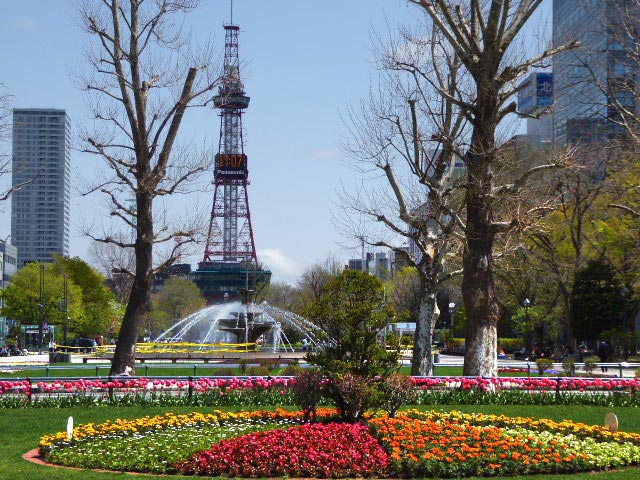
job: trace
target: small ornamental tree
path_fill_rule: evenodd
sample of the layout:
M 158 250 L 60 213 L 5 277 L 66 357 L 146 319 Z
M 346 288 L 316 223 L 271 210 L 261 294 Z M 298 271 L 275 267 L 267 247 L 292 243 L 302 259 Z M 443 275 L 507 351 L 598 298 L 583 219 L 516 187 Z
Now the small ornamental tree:
M 377 380 L 382 380 L 399 369 L 399 345 L 391 346 L 387 343 L 386 347 L 378 342 L 378 334 L 392 318 L 393 310 L 386 302 L 382 283 L 376 278 L 366 273 L 348 270 L 324 285 L 317 300 L 306 310 L 306 316 L 311 319 L 327 333 L 328 339 L 321 347 L 308 354 L 306 358 L 309 363 L 316 365 L 329 380 L 328 393 L 335 402 L 343 419 L 349 421 L 356 421 L 363 415 L 375 396 L 373 392 L 377 387 Z
M 301 408 L 303 412 L 305 422 L 315 422 L 316 418 L 316 408 L 323 395 L 324 375 L 316 368 L 305 369 L 296 376 L 293 386 L 293 390 L 298 404 Z

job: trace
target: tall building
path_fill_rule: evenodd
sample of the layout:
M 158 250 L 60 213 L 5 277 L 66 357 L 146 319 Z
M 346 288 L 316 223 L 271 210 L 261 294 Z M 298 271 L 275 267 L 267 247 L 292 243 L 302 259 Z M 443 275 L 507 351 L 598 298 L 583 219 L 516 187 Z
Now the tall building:
M 60 109 L 27 108 L 29 109 L 13 109 L 13 144 L 12 183 L 13 187 L 23 184 L 12 196 L 11 223 L 11 233 L 12 243 L 18 248 L 18 268 L 29 262 L 51 262 L 53 252 L 67 256 L 69 252 L 70 196 L 71 128 L 70 120 L 65 111 Z
M 348 270 L 355 270 L 363 272 L 367 272 L 377 277 L 382 280 L 387 280 L 390 275 L 390 262 L 386 252 L 367 252 L 364 258 L 356 258 L 348 260 Z
M 518 141 L 521 145 L 536 148 L 549 146 L 552 140 L 553 132 L 552 112 L 553 96 L 553 74 L 548 72 L 533 72 L 519 85 L 518 98 L 518 111 L 531 116 L 526 119 L 526 134 L 517 136 L 512 139 Z
M 11 280 L 11 278 L 17 270 L 17 250 L 14 246 L 7 242 L 0 240 L 0 289 L 4 289 Z M 12 325 L 11 321 L 0 315 L 0 346 L 6 344 L 6 339 L 9 327 Z M 3 305 L 3 300 L 0 296 L 0 309 Z
M 627 86 L 635 84 L 638 66 L 636 61 L 629 62 L 624 38 L 619 35 L 618 25 L 626 19 L 621 14 L 625 6 L 624 0 L 553 0 L 553 46 L 557 47 L 576 40 L 581 42 L 580 48 L 564 51 L 553 58 L 554 95 L 553 140 L 556 145 L 575 144 L 605 144 L 624 133 L 617 122 L 619 115 L 608 100 L 607 91 L 628 107 L 634 104 L 636 97 L 625 92 Z

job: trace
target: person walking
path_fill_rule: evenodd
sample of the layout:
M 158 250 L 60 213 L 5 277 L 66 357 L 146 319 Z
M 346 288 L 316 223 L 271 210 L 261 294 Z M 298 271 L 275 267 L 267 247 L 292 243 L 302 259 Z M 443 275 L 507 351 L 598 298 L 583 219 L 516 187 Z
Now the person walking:
M 606 363 L 609 359 L 610 353 L 610 347 L 604 339 L 601 339 L 598 345 L 597 353 L 602 363 Z M 602 372 L 607 372 L 608 368 L 602 364 L 601 367 Z

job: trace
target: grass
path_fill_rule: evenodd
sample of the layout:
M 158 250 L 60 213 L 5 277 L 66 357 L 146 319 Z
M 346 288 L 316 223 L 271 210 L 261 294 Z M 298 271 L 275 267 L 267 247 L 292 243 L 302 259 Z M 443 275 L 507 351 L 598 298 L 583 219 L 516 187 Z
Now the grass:
M 31 367 L 27 369 L 23 367 L 18 371 L 4 372 L 0 371 L 0 379 L 5 378 L 38 378 L 47 377 L 56 378 L 71 377 L 75 378 L 80 377 L 108 377 L 110 364 L 94 364 L 81 367 L 76 364 L 56 364 L 56 366 L 46 367 Z M 219 368 L 223 368 L 228 371 L 230 368 L 200 363 L 202 364 L 195 364 L 170 366 L 154 364 L 138 364 L 136 367 L 136 374 L 142 376 L 166 376 L 170 377 L 181 376 L 216 376 Z M 231 368 L 234 375 L 241 375 L 240 368 Z M 194 365 L 198 368 L 194 370 Z M 274 374 L 278 374 L 278 369 Z
M 3 435 L 0 450 L 0 478 L 10 478 L 14 480 L 106 480 L 132 478 L 122 473 L 101 472 L 82 470 L 73 470 L 36 465 L 25 461 L 21 458 L 24 453 L 36 447 L 41 435 L 65 430 L 68 416 L 73 416 L 75 424 L 94 422 L 99 423 L 107 419 L 124 418 L 135 418 L 167 413 L 169 411 L 176 413 L 186 413 L 194 411 L 210 411 L 211 409 L 188 407 L 138 407 L 99 407 L 87 408 L 16 410 L 0 410 L 0 431 Z M 503 413 L 510 416 L 525 416 L 550 418 L 556 420 L 569 419 L 590 424 L 603 424 L 604 417 L 611 409 L 603 407 L 567 406 L 477 406 L 443 405 L 434 407 L 439 410 L 455 410 L 467 412 Z M 588 473 L 569 475 L 545 475 L 508 477 L 513 480 L 549 480 L 558 478 L 564 480 L 632 480 L 640 477 L 640 469 L 629 469 L 619 471 L 599 473 L 595 475 Z M 640 432 L 640 417 L 636 408 L 620 408 L 615 410 L 622 430 Z M 159 478 L 151 475 L 136 475 L 136 479 L 146 480 Z M 194 478 L 176 476 L 168 478 Z

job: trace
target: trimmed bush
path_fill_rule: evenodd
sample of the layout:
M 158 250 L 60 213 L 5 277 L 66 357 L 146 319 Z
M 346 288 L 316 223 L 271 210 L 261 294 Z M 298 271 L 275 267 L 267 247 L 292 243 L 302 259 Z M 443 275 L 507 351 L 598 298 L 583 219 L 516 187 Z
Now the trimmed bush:
M 394 374 L 384 379 L 381 387 L 382 391 L 380 401 L 381 408 L 386 411 L 391 418 L 395 417 L 397 410 L 405 403 L 409 403 L 416 397 L 416 389 L 412 378 L 404 375 Z
M 320 370 L 316 368 L 305 369 L 296 376 L 295 381 L 293 385 L 293 389 L 296 401 L 303 411 L 304 421 L 316 421 L 316 408 L 323 396 L 324 392 L 324 377 Z
M 571 376 L 575 375 L 575 360 L 570 358 L 565 358 L 562 363 L 562 367 L 564 372 L 566 376 Z
M 246 370 L 246 374 L 249 376 L 269 376 L 271 372 L 266 366 L 249 366 Z
M 540 375 L 543 375 L 545 371 L 549 369 L 552 365 L 553 363 L 551 359 L 547 358 L 538 358 L 536 361 L 537 368 Z
M 600 362 L 600 357 L 594 355 L 594 356 L 585 357 L 584 360 L 584 368 L 585 372 L 589 375 L 591 375 L 593 371 L 597 366 L 597 363 Z

